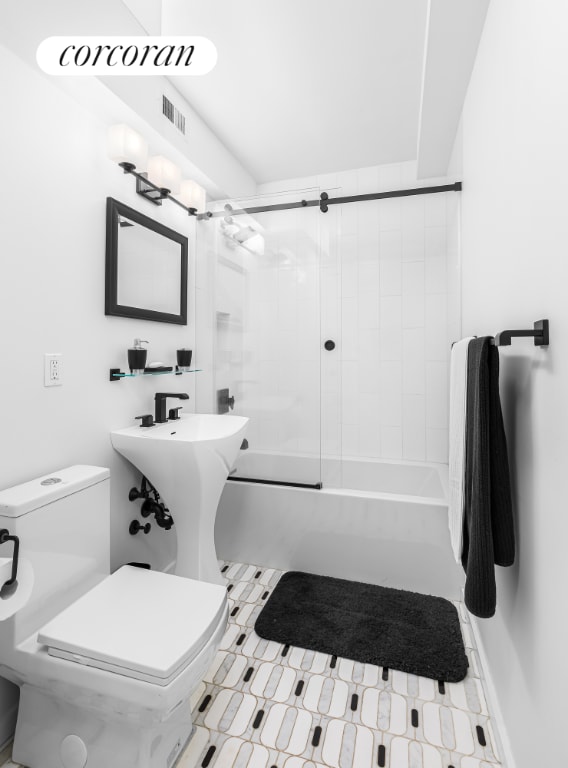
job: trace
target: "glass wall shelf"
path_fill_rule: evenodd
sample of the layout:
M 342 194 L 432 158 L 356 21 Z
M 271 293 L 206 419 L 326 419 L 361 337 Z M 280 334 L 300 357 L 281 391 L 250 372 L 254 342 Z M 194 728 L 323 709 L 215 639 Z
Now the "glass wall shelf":
M 109 374 L 109 381 L 119 381 L 123 378 L 131 378 L 149 376 L 172 375 L 181 375 L 185 373 L 194 373 L 199 372 L 203 369 L 192 369 L 185 371 L 177 370 L 173 369 L 169 370 L 157 370 L 155 371 L 147 370 L 142 373 L 126 373 L 117 368 L 111 368 Z

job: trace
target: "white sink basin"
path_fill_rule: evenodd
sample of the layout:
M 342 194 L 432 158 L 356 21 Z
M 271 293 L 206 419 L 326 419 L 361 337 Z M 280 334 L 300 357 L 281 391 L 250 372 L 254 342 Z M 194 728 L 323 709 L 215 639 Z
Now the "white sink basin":
M 134 426 L 111 432 L 111 441 L 114 448 L 131 462 L 155 486 L 174 519 L 174 528 L 177 538 L 177 560 L 175 574 L 216 583 L 224 583 L 220 575 L 214 543 L 214 525 L 217 508 L 225 481 L 236 459 L 246 431 L 248 419 L 242 416 L 206 414 L 183 414 L 180 419 L 148 427 Z

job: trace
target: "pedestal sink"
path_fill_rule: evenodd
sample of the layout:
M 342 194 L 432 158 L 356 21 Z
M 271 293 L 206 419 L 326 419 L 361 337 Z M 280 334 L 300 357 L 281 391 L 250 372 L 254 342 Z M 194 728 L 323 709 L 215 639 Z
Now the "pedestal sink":
M 214 543 L 214 525 L 217 508 L 224 484 L 237 456 L 246 431 L 248 419 L 242 416 L 205 414 L 185 414 L 179 419 L 148 427 L 135 426 L 111 432 L 111 441 L 114 448 L 131 462 L 156 487 L 174 519 L 174 528 L 177 538 L 177 559 L 175 573 L 182 576 L 220 584 L 224 583 L 220 575 Z

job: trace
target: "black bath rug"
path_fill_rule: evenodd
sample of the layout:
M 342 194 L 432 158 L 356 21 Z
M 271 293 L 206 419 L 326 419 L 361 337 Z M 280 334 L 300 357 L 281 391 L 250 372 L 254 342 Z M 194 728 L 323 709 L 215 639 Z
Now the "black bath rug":
M 277 642 L 448 682 L 458 682 L 465 677 L 468 667 L 457 610 L 451 602 L 442 598 L 362 583 L 292 571 L 282 576 L 256 621 L 255 630 L 260 637 Z

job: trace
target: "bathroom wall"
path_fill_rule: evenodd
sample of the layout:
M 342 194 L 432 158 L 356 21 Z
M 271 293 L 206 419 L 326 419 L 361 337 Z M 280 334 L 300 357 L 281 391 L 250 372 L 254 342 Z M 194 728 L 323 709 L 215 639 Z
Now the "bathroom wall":
M 174 363 L 176 347 L 194 347 L 196 365 L 201 363 L 195 344 L 195 266 L 194 221 L 174 205 L 154 206 L 136 195 L 134 181 L 105 156 L 107 125 L 125 120 L 143 131 L 153 147 L 179 160 L 149 127 L 145 133 L 143 124 L 103 84 L 89 78 L 82 81 L 78 100 L 72 95 L 77 83 L 63 83 L 47 77 L 0 45 L 0 70 L 10 74 L 1 79 L 2 105 L 19 105 L 0 122 L 0 136 L 4 154 L 2 165 L 0 246 L 1 260 L 0 299 L 2 376 L 2 420 L 0 448 L 0 489 L 76 463 L 110 466 L 112 478 L 112 568 L 132 560 L 152 562 L 156 567 L 165 567 L 175 556 L 175 535 L 154 527 L 150 535 L 130 537 L 127 524 L 138 515 L 139 502 L 128 503 L 127 492 L 140 478 L 132 466 L 111 448 L 109 430 L 134 423 L 134 416 L 153 411 L 153 395 L 157 390 L 187 391 L 192 399 L 183 407 L 193 411 L 195 376 L 150 378 L 109 382 L 109 368 L 127 365 L 126 350 L 136 335 L 149 340 L 149 359 Z M 183 326 L 104 316 L 105 247 L 105 197 L 112 196 L 190 237 L 189 325 Z M 11 733 L 16 701 L 12 687 L 0 680 L 0 745 Z M 44 388 L 43 354 L 56 351 L 63 355 L 63 386 Z
M 142 120 L 166 139 L 169 145 L 184 155 L 188 175 L 217 196 L 240 193 L 255 193 L 256 182 L 242 165 L 226 148 L 175 87 L 175 78 L 114 76 L 100 79 L 107 87 Z M 0 42 L 35 68 L 35 56 L 37 47 L 42 40 L 52 35 L 145 35 L 147 30 L 157 34 L 161 25 L 161 0 L 100 0 L 96 3 L 82 2 L 75 0 L 52 0 L 48 3 L 39 3 L 35 0 L 19 0 L 11 5 L 9 14 L 4 12 L 0 29 Z M 90 109 L 92 102 L 89 86 L 90 77 L 58 77 L 59 84 L 75 88 L 74 97 Z M 182 133 L 162 115 L 162 95 L 166 95 L 170 100 L 186 117 L 186 134 Z
M 516 768 L 566 764 L 565 742 L 568 629 L 566 614 L 568 517 L 565 504 L 568 421 L 567 393 L 568 389 L 568 303 L 565 296 L 568 279 L 566 207 L 568 91 L 566 87 L 568 6 L 559 2 L 536 3 L 531 0 L 492 0 L 463 112 L 463 334 L 492 334 L 506 328 L 530 328 L 536 319 L 550 318 L 551 342 L 548 349 L 534 347 L 530 341 L 519 339 L 508 348 L 501 348 L 501 390 L 513 481 L 518 550 L 514 567 L 497 569 L 497 612 L 494 618 L 477 622 Z
M 321 281 L 320 290 L 322 317 L 321 344 L 312 346 L 313 363 L 322 364 L 322 448 L 323 454 L 441 462 L 447 462 L 447 433 L 448 357 L 451 340 L 459 336 L 459 267 L 457 229 L 460 193 L 450 192 L 332 206 L 327 214 L 320 216 Z M 317 198 L 320 187 L 332 197 L 448 183 L 447 179 L 416 180 L 416 163 L 410 162 L 276 182 L 258 187 L 265 194 L 291 189 L 306 190 L 297 197 Z M 249 295 L 250 306 L 255 306 L 271 284 L 285 281 L 290 267 L 275 260 L 266 263 L 255 293 Z M 290 313 L 286 311 L 271 324 L 260 325 L 258 344 L 254 352 L 260 365 L 271 350 L 267 337 L 289 329 Z M 321 353 L 321 345 L 328 337 L 337 340 L 336 352 Z M 298 312 L 296 331 L 301 334 L 305 322 Z M 312 417 L 306 408 L 305 419 Z
M 125 529 L 135 507 L 123 498 L 135 473 L 111 448 L 108 433 L 111 428 L 131 424 L 135 415 L 153 411 L 153 394 L 158 387 L 155 379 L 109 382 L 109 367 L 126 367 L 126 350 L 136 335 L 149 340 L 149 359 L 173 363 L 177 346 L 194 346 L 194 222 L 174 205 L 157 207 L 136 196 L 134 182 L 106 157 L 106 133 L 108 125 L 130 115 L 103 85 L 91 82 L 94 97 L 91 112 L 79 104 L 49 78 L 32 69 L 3 47 L 0 66 L 12 76 L 1 83 L 3 103 L 20 103 L 17 118 L 1 121 L 2 146 L 9 148 L 4 159 L 3 216 L 0 239 L 4 273 L 0 290 L 4 333 L 2 342 L 5 371 L 1 487 L 6 487 L 71 463 L 93 463 L 111 467 L 113 474 L 113 566 L 127 559 L 148 557 L 148 542 L 159 542 L 161 531 L 144 540 L 131 538 Z M 187 327 L 104 316 L 105 202 L 110 195 L 190 237 L 189 323 Z M 63 356 L 63 386 L 45 389 L 43 379 L 43 353 L 60 352 Z M 193 391 L 194 379 L 188 376 L 171 382 L 160 378 L 160 387 Z M 171 557 L 170 545 L 160 554 Z M 34 118 L 42 113 L 41 128 Z M 26 100 L 17 99 L 25 91 Z

